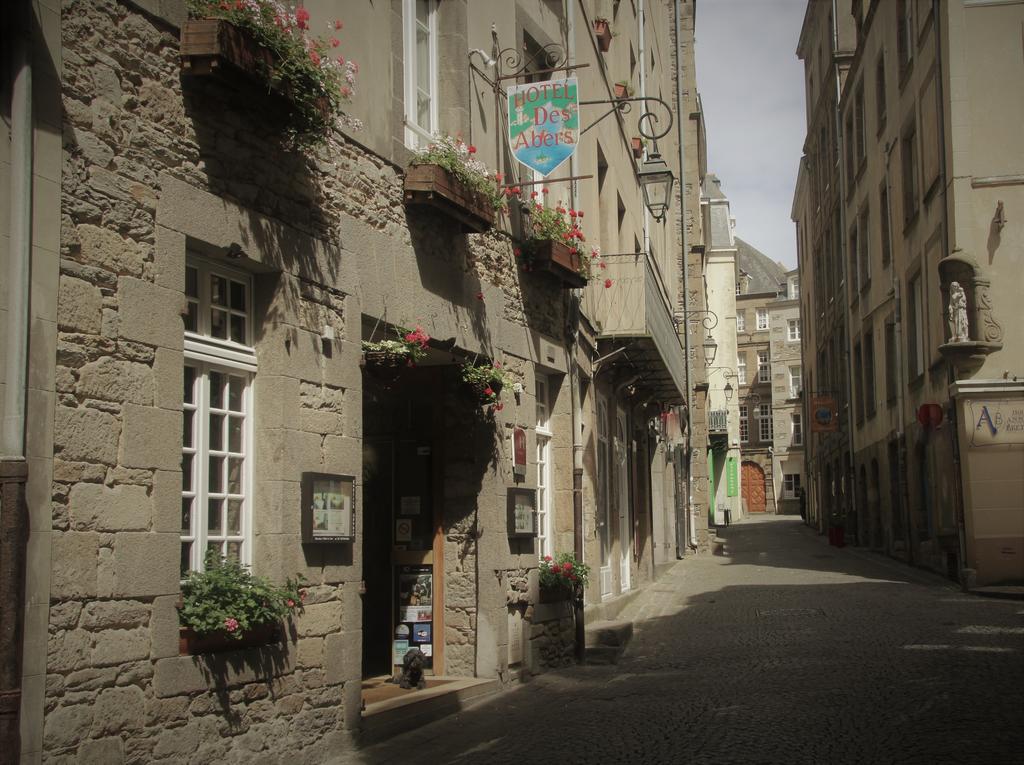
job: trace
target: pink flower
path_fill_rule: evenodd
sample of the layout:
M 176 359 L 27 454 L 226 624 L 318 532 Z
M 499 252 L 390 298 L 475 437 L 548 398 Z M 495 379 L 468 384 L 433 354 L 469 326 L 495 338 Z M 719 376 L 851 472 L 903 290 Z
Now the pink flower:
M 542 192 L 545 196 L 546 195 L 549 193 L 549 189 L 545 188 L 542 188 Z
M 580 218 L 584 217 L 584 215 L 583 211 L 578 211 L 576 215 Z
M 341 86 L 340 91 L 341 95 L 345 98 L 350 98 L 352 91 L 348 86 Z
M 296 9 L 295 15 L 296 23 L 299 28 L 304 30 L 308 28 L 308 24 L 310 17 L 309 11 L 301 7 Z
M 344 56 L 337 56 L 337 61 L 339 65 L 344 66 L 345 64 L 345 60 Z
M 337 48 L 340 44 L 340 40 L 336 38 L 331 38 L 330 42 L 332 47 Z
M 530 195 L 531 199 L 533 199 L 537 198 L 538 194 L 538 192 L 536 191 L 532 191 Z
M 552 561 L 552 557 L 550 555 L 546 555 L 545 557 L 544 555 L 544 560 L 548 562 Z
M 550 571 L 553 573 L 558 573 L 561 571 L 561 567 L 559 564 L 555 563 L 550 566 Z
M 294 600 L 292 599 L 287 599 L 286 602 L 286 606 L 290 608 L 294 608 L 296 604 Z
M 494 410 L 497 411 L 502 411 L 504 407 L 503 403 L 499 401 L 499 402 L 494 405 Z
M 229 617 L 230 618 L 225 619 L 224 624 L 225 629 L 229 632 L 234 632 L 239 628 L 239 624 L 237 620 Z
M 613 285 L 613 281 L 609 278 L 607 278 L 604 283 L 604 286 L 606 289 L 611 287 Z
M 335 20 L 334 25 L 334 29 L 336 30 L 340 30 L 343 28 L 343 24 L 341 20 Z
M 515 248 L 513 252 L 515 257 L 520 257 L 521 255 L 521 249 L 519 248 Z
M 602 261 L 599 263 L 599 267 L 602 269 L 606 269 L 607 267 L 606 263 Z
M 319 66 L 321 61 L 320 55 L 314 50 L 309 50 L 309 57 L 312 62 L 315 66 Z
M 499 172 L 495 174 L 495 180 L 498 182 L 502 182 L 504 178 L 503 174 Z
M 483 301 L 484 299 L 484 295 L 482 292 L 478 292 L 477 294 L 476 292 L 476 297 L 479 301 Z

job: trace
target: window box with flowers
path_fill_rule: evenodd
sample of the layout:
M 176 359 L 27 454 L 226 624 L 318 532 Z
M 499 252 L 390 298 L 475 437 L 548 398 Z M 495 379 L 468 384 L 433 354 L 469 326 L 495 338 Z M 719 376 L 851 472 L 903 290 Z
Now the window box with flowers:
M 192 571 L 181 585 L 182 597 L 178 606 L 180 626 L 179 635 L 179 652 L 183 655 L 196 655 L 269 645 L 280 642 L 283 635 L 282 622 L 301 610 L 304 597 L 302 576 L 287 580 L 284 586 L 275 586 L 265 578 L 253 575 L 249 569 L 235 560 L 222 558 L 212 550 L 207 556 L 204 571 Z
M 529 217 L 528 228 L 531 234 L 521 249 L 525 252 L 524 269 L 545 272 L 557 277 L 565 288 L 578 288 L 586 286 L 589 280 L 605 266 L 596 247 L 586 249 L 581 223 L 583 212 L 564 208 L 560 202 L 554 207 L 548 207 L 535 201 L 528 209 Z M 530 195 L 536 198 L 536 191 Z
M 407 169 L 404 184 L 405 205 L 429 207 L 458 222 L 465 233 L 482 233 L 493 227 L 496 215 L 504 208 L 504 197 L 499 189 L 500 176 L 489 171 L 485 164 L 474 158 L 477 149 L 458 138 L 438 135 L 426 149 L 416 153 L 412 163 Z
M 394 328 L 396 339 L 386 339 L 378 341 L 362 341 L 363 358 L 361 364 L 368 373 L 379 379 L 395 380 L 405 368 L 413 366 L 426 355 L 430 337 L 419 325 L 412 330 L 399 327 Z
M 501 393 L 506 384 L 510 382 L 508 374 L 502 367 L 500 362 L 493 363 L 472 361 L 463 364 L 461 370 L 461 377 L 465 390 L 469 392 L 480 405 L 488 407 L 489 412 L 501 411 L 503 407 L 501 400 Z
M 343 26 L 339 19 L 330 24 L 335 31 L 329 39 L 310 36 L 310 13 L 302 7 L 291 10 L 275 0 L 186 0 L 190 19 L 182 26 L 180 50 L 182 72 L 187 75 L 214 75 L 234 82 L 241 78 L 255 80 L 266 91 L 279 97 L 288 105 L 289 139 L 298 146 L 322 142 L 339 122 L 353 128 L 359 128 L 358 121 L 346 116 L 342 108 L 353 96 L 358 65 L 340 55 L 338 35 Z
M 576 559 L 572 553 L 562 552 L 553 557 L 549 555 L 542 559 L 539 566 L 539 595 L 541 603 L 550 603 L 581 597 L 588 581 L 589 567 Z
M 593 27 L 599 50 L 604 53 L 609 51 L 613 35 L 608 18 L 600 17 L 593 20 Z

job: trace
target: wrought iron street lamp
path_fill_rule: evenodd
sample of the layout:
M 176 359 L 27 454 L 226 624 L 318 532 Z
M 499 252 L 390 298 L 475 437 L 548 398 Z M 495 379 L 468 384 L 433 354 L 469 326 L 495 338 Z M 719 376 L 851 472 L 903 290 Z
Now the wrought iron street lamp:
M 709 367 L 713 364 L 717 351 L 718 346 L 709 329 L 707 337 L 702 345 L 703 349 L 706 367 Z
M 674 179 L 674 175 L 658 151 L 656 140 L 653 149 L 638 172 L 639 182 L 643 190 L 645 203 L 655 221 L 660 222 L 664 220 L 671 200 L 671 196 Z

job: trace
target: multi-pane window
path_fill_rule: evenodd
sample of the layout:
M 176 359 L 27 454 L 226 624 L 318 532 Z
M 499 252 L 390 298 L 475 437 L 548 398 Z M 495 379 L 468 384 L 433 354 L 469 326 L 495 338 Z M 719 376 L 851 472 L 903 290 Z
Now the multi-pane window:
M 901 82 L 909 69 L 914 55 L 914 30 L 912 20 L 912 3 L 908 0 L 898 0 L 897 43 L 897 52 L 899 71 Z
M 868 418 L 873 417 L 876 412 L 875 371 L 874 342 L 873 330 L 869 328 L 865 332 L 863 349 L 864 355 L 864 394 L 866 414 Z
M 769 354 L 767 350 L 757 351 L 758 365 L 758 383 L 765 383 L 770 382 L 770 373 Z
M 766 308 L 757 308 L 756 310 L 757 330 L 767 330 L 769 326 L 768 312 Z
M 789 381 L 790 397 L 795 398 L 800 396 L 802 388 L 802 365 L 797 365 L 789 368 Z
M 761 403 L 759 407 L 758 417 L 759 421 L 759 438 L 761 442 L 771 442 L 773 439 L 773 426 L 772 417 L 769 404 Z
M 789 284 L 790 290 L 789 299 L 795 299 L 799 298 L 800 293 L 799 288 L 799 278 L 792 278 Z
M 739 405 L 739 433 L 741 443 L 749 443 L 749 411 L 747 405 Z
M 551 452 L 551 440 L 548 381 L 546 377 L 538 376 L 536 380 L 536 451 L 537 473 L 537 551 L 540 557 L 553 554 L 551 480 L 552 475 Z
M 898 388 L 896 355 L 897 349 L 896 345 L 897 341 L 894 322 L 890 320 L 885 323 L 885 355 L 886 377 L 886 393 L 887 401 L 890 405 L 896 401 Z
M 181 540 L 180 574 L 202 569 L 207 551 L 249 562 L 249 539 L 251 532 L 251 384 L 256 358 L 249 343 L 252 329 L 251 283 L 248 277 L 197 259 L 190 259 L 186 267 L 186 296 L 189 308 L 185 318 L 182 467 Z
M 858 223 L 855 221 L 849 232 L 849 247 L 848 254 L 850 283 L 854 294 L 854 299 L 856 298 L 858 273 L 858 254 L 859 238 Z
M 792 415 L 792 424 L 791 445 L 795 446 L 799 446 L 803 445 L 802 414 L 794 412 Z
M 856 116 L 855 133 L 856 155 L 858 166 L 866 160 L 866 124 L 864 94 L 863 82 L 858 84 L 855 93 L 855 106 Z
M 886 113 L 887 109 L 886 98 L 885 64 L 884 53 L 880 53 L 876 63 L 875 83 L 876 95 L 876 112 L 877 116 L 876 129 L 880 133 L 884 127 L 886 122 Z
M 879 198 L 879 212 L 881 223 L 881 247 L 882 263 L 883 269 L 887 267 L 891 260 L 891 236 L 890 221 L 889 200 L 887 184 L 884 180 L 880 187 Z
M 917 212 L 918 206 L 918 163 L 916 141 L 916 126 L 912 117 L 904 129 L 901 139 L 901 162 L 903 193 L 903 215 L 904 225 L 908 225 Z
M 406 131 L 406 145 L 415 148 L 429 142 L 437 131 L 438 120 L 437 85 L 437 0 L 403 0 L 405 103 L 404 115 Z
M 866 289 L 870 283 L 871 272 L 869 238 L 869 209 L 866 204 L 861 211 L 858 219 L 859 231 L 858 243 L 859 285 L 861 290 Z
M 745 332 L 745 311 L 740 309 L 737 313 L 736 322 L 736 326 L 737 332 Z
M 911 380 L 924 373 L 924 314 L 921 272 L 919 272 L 908 282 L 907 300 L 908 304 L 907 308 L 908 330 L 907 338 L 908 350 L 908 372 Z
M 747 382 L 746 366 L 747 368 L 746 357 L 745 353 L 738 356 L 737 365 L 737 381 L 738 385 L 745 385 Z
M 800 341 L 800 319 L 790 319 L 788 322 L 788 331 L 787 336 L 789 341 Z
M 801 478 L 799 474 L 784 474 L 784 498 L 794 498 L 798 496 L 798 493 L 801 487 Z

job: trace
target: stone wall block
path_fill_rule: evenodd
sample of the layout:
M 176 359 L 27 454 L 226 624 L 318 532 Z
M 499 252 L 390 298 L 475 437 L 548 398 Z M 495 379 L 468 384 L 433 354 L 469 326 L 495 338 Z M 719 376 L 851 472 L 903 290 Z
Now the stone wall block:
M 71 706 L 61 706 L 46 715 L 44 726 L 44 748 L 49 750 L 73 746 L 88 738 L 93 721 L 94 713 L 90 704 L 79 704 Z
M 66 461 L 98 462 L 109 465 L 116 464 L 121 425 L 117 418 L 108 413 L 89 408 L 71 408 L 58 406 L 55 413 L 54 442 L 56 455 Z
M 114 573 L 113 596 L 127 598 L 141 598 L 176 594 L 179 590 L 180 538 L 177 533 L 124 532 L 115 535 L 114 550 Z
M 107 401 L 129 402 L 146 406 L 152 405 L 154 401 L 154 376 L 152 368 L 144 364 L 116 360 L 106 356 L 95 361 L 88 363 L 79 370 L 79 377 L 75 391 L 80 398 L 89 398 Z
M 120 316 L 120 330 L 122 338 L 154 346 L 179 350 L 183 349 L 183 324 L 181 317 L 185 302 L 183 293 L 171 290 L 131 277 L 121 277 L 118 281 L 118 296 Z
M 258 413 L 258 428 L 294 428 L 298 418 L 299 382 L 297 378 L 280 375 L 264 374 L 261 364 L 260 373 L 255 377 L 254 390 L 255 409 Z
M 97 571 L 99 552 L 99 535 L 91 532 L 54 533 L 52 543 L 52 559 L 54 563 L 51 574 L 51 598 L 58 599 L 85 598 L 95 597 L 98 593 L 98 578 Z
M 114 666 L 129 662 L 149 658 L 150 642 L 148 630 L 141 628 L 131 630 L 106 630 L 96 633 L 92 650 L 91 659 L 94 666 Z
M 153 512 L 152 521 L 152 530 L 158 532 L 171 532 L 180 533 L 182 524 L 181 507 L 181 472 L 157 470 L 153 473 L 151 495 Z
M 154 598 L 150 619 L 151 655 L 154 659 L 179 656 L 179 620 L 177 607 L 178 595 L 170 595 Z
M 47 652 L 47 668 L 49 672 L 60 673 L 73 672 L 87 667 L 90 662 L 92 641 L 90 633 L 83 630 L 69 630 L 55 632 L 49 636 Z
M 314 604 L 305 606 L 304 612 L 297 617 L 297 631 L 300 638 L 327 635 L 340 629 L 342 614 L 342 603 L 338 601 Z
M 149 528 L 153 514 L 152 503 L 145 486 L 121 485 L 112 488 L 96 483 L 79 483 L 71 487 L 68 504 L 71 523 L 74 528 L 107 531 L 144 530 Z
M 105 738 L 82 742 L 78 749 L 76 765 L 119 765 L 124 762 L 124 746 L 122 740 L 118 735 Z
M 64 678 L 64 686 L 67 691 L 92 691 L 115 686 L 118 671 L 116 667 L 97 668 L 89 667 L 69 674 Z
M 81 248 L 80 259 L 84 262 L 119 275 L 141 276 L 148 249 L 143 245 L 128 239 L 123 238 L 113 230 L 86 224 L 78 225 L 78 236 Z
M 152 468 L 172 471 L 180 468 L 181 458 L 181 444 L 182 418 L 180 413 L 162 409 L 126 404 L 123 409 L 124 425 L 124 434 L 120 456 L 120 463 L 126 467 Z
M 297 644 L 297 656 L 296 663 L 297 667 L 301 668 L 322 667 L 324 662 L 324 638 L 315 637 L 311 638 L 300 639 Z
M 166 698 L 209 691 L 212 681 L 210 676 L 218 676 L 218 687 L 235 688 L 250 683 L 289 676 L 294 672 L 295 653 L 293 644 L 288 643 L 283 647 L 267 647 L 249 652 L 220 654 L 203 657 L 181 656 L 156 660 L 154 669 L 153 688 L 157 698 Z
M 135 601 L 92 601 L 85 604 L 81 619 L 81 626 L 87 629 L 100 630 L 104 629 L 119 628 L 123 629 L 141 627 L 149 623 L 150 608 L 147 604 Z
M 137 730 L 143 727 L 145 722 L 145 701 L 143 692 L 139 687 L 130 686 L 106 689 L 101 691 L 94 704 L 94 715 L 92 733 L 94 737 Z
M 361 645 L 362 637 L 362 630 L 355 630 L 332 634 L 325 637 L 323 658 L 324 676 L 324 682 L 330 685 L 358 680 L 361 672 L 361 653 L 357 647 Z
M 90 334 L 98 334 L 101 329 L 102 296 L 99 289 L 82 280 L 66 276 L 61 276 L 58 298 L 58 326 L 60 330 Z
M 183 400 L 183 381 L 184 357 L 182 352 L 165 348 L 158 348 L 156 352 L 153 374 L 155 381 L 155 405 L 160 408 L 181 411 Z

